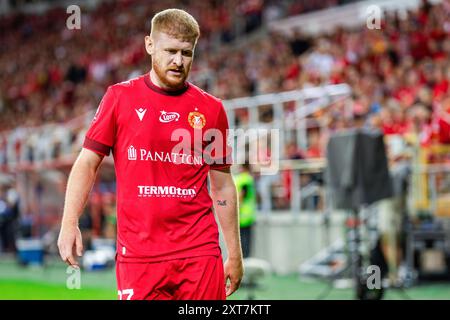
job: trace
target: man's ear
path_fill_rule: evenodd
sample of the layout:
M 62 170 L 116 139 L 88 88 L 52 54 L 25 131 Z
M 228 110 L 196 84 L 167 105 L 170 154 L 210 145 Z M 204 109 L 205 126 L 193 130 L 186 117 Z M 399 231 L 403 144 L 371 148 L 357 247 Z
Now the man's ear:
M 147 52 L 149 55 L 153 55 L 154 51 L 154 43 L 152 39 L 148 34 L 146 37 L 145 35 L 145 48 Z

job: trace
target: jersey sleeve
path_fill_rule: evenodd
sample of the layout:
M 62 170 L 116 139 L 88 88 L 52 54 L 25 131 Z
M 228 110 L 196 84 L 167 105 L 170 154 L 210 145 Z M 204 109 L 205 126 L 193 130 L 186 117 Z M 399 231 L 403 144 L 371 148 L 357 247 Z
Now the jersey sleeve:
M 83 147 L 104 156 L 109 156 L 111 150 L 114 144 L 116 126 L 115 111 L 117 101 L 114 92 L 110 86 L 102 99 L 99 105 L 95 115 L 87 132 L 84 140 Z
M 210 163 L 210 168 L 216 170 L 220 170 L 228 168 L 232 165 L 232 138 L 229 133 L 229 126 L 227 116 L 224 108 L 221 102 L 218 117 L 216 123 L 215 129 L 217 129 L 220 133 L 219 137 L 223 140 L 218 144 L 219 148 L 215 148 L 215 152 L 211 155 L 213 160 L 211 164 Z

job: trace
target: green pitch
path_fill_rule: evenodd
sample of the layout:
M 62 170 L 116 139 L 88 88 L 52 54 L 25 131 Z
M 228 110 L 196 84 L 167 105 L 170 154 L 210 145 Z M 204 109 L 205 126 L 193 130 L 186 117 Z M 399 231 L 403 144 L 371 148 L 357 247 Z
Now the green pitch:
M 69 300 L 117 300 L 117 293 L 114 269 L 93 272 L 81 271 L 80 276 L 80 289 L 68 289 L 66 283 L 70 274 L 66 273 L 66 267 L 57 260 L 49 262 L 46 267 L 21 267 L 12 259 L 1 259 L 0 264 L 0 299 L 36 299 Z M 297 275 L 283 276 L 271 275 L 262 282 L 262 287 L 255 294 L 256 299 L 314 300 L 327 289 L 327 284 L 318 280 L 300 279 Z M 403 299 L 407 298 L 416 299 L 450 299 L 450 282 L 434 283 L 419 285 L 404 291 L 407 295 L 406 297 L 400 290 L 388 290 L 385 299 Z M 353 291 L 349 289 L 333 289 L 327 294 L 326 299 L 353 299 Z M 238 300 L 248 298 L 248 290 L 242 288 L 230 298 Z
M 24 300 L 103 300 L 107 300 L 116 299 L 117 295 L 115 290 L 100 288 L 82 288 L 79 290 L 69 290 L 63 285 L 54 284 L 43 282 L 38 282 L 26 280 L 8 280 L 2 279 L 0 282 L 0 291 L 1 289 L 0 299 L 17 300 L 17 299 Z

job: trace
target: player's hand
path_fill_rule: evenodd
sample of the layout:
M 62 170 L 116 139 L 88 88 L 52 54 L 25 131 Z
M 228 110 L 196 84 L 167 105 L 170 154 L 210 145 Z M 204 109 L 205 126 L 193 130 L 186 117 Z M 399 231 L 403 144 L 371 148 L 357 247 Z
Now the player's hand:
M 80 268 L 76 257 L 81 257 L 83 251 L 82 238 L 80 230 L 77 226 L 62 226 L 60 232 L 57 244 L 61 258 L 65 262 L 70 266 L 77 268 Z
M 227 297 L 234 293 L 239 287 L 241 283 L 243 276 L 244 271 L 243 262 L 241 258 L 237 259 L 232 259 L 228 258 L 224 265 L 224 270 L 226 289 L 226 295 Z

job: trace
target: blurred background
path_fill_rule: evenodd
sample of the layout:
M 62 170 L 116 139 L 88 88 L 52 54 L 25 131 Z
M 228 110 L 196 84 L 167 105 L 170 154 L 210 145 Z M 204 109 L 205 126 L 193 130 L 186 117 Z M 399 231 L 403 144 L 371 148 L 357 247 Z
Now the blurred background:
M 107 86 L 149 72 L 150 62 L 144 48 L 143 38 L 150 30 L 150 18 L 158 11 L 173 7 L 185 9 L 199 21 L 202 34 L 197 46 L 190 81 L 224 101 L 231 129 L 279 129 L 279 144 L 269 135 L 256 138 L 269 141 L 257 149 L 258 163 L 233 166 L 241 203 L 241 228 L 247 272 L 243 286 L 231 299 L 450 299 L 450 1 L 252 0 L 202 1 L 186 0 L 151 1 L 137 0 L 111 1 L 94 0 L 48 1 L 0 0 L 0 299 L 117 299 L 114 266 L 115 224 L 115 177 L 112 157 L 105 158 L 80 223 L 85 249 L 82 265 L 80 290 L 71 290 L 67 281 L 71 274 L 59 259 L 56 244 L 63 205 L 65 187 L 71 166 L 81 147 L 85 133 Z M 65 12 L 71 4 L 81 8 L 81 28 L 69 30 L 65 22 L 74 11 Z M 243 142 L 235 138 L 234 150 L 247 150 L 254 141 L 249 137 Z M 276 161 L 279 171 L 272 175 L 261 174 L 261 168 Z

